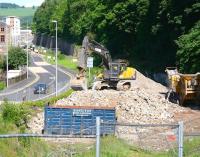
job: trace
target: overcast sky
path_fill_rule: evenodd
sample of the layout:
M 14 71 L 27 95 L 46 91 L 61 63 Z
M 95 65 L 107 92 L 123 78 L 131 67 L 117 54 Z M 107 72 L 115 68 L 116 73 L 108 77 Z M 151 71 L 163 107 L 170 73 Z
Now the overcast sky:
M 19 5 L 22 6 L 30 7 L 34 5 L 35 6 L 40 6 L 41 4 L 44 0 L 0 0 L 0 3 L 4 2 L 7 3 L 14 3 Z

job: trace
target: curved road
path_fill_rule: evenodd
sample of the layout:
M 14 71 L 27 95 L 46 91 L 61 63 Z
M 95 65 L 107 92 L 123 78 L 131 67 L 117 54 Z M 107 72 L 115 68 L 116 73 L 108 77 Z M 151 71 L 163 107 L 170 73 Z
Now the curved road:
M 14 85 L 12 85 L 7 89 L 1 92 L 0 93 L 0 101 L 2 101 L 6 99 L 10 101 L 20 102 L 24 100 L 34 101 L 36 100 L 43 99 L 47 97 L 54 96 L 55 94 L 55 73 L 56 71 L 55 66 L 49 64 L 43 61 L 43 60 L 38 54 L 32 53 L 31 54 L 31 64 L 29 67 L 29 78 L 28 80 L 24 80 Z M 69 81 L 73 75 L 66 69 L 62 69 L 58 68 L 58 93 L 65 92 L 68 88 Z M 47 94 L 33 94 L 34 88 L 38 83 L 43 83 L 47 84 L 48 88 L 48 90 Z

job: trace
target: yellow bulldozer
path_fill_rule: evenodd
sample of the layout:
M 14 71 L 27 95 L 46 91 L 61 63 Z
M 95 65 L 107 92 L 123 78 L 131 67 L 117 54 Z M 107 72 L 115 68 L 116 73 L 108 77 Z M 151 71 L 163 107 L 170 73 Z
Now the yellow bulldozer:
M 167 67 L 166 70 L 168 76 L 169 84 L 169 90 L 166 97 L 169 100 L 177 101 L 180 105 L 183 105 L 187 103 L 197 104 L 200 105 L 200 73 L 192 74 L 185 74 L 179 73 L 177 68 L 175 67 Z
M 109 52 L 104 46 L 97 42 L 93 40 L 92 40 L 87 36 L 85 36 L 82 43 L 82 47 L 80 52 L 78 55 L 78 63 L 77 70 L 78 68 L 78 73 L 75 79 L 71 80 L 71 88 L 75 90 L 80 90 L 87 89 L 86 68 L 87 70 L 87 58 L 93 53 L 101 57 L 104 68 L 104 72 L 98 75 L 94 81 L 93 80 L 93 84 L 92 89 L 99 90 L 107 88 L 113 88 L 119 90 L 129 90 L 134 82 L 132 81 L 136 79 L 136 71 L 133 67 L 128 67 L 128 62 L 125 60 L 120 59 L 114 60 L 113 61 Z

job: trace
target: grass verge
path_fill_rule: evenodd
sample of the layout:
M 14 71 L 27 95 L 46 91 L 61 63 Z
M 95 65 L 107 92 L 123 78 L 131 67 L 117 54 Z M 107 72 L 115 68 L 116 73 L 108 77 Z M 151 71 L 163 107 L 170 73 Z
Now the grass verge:
M 62 66 L 71 70 L 76 71 L 77 69 L 77 64 L 75 60 L 74 62 L 74 58 L 72 56 L 68 56 L 60 53 L 59 51 L 58 53 L 58 65 Z M 53 51 L 48 50 L 45 54 L 45 59 L 48 63 L 53 64 L 55 64 L 55 55 Z
M 56 102 L 56 101 L 61 99 L 64 98 L 68 97 L 73 91 L 72 89 L 69 90 L 61 94 L 56 97 L 56 96 L 46 99 L 37 101 L 28 101 L 21 103 L 24 105 L 22 106 L 37 107 L 44 107 L 47 103 L 52 104 Z
M 128 144 L 123 140 L 117 139 L 116 137 L 112 136 L 109 136 L 101 138 L 100 155 L 100 156 L 105 157 L 174 157 L 178 156 L 178 151 L 176 150 L 171 150 L 164 152 L 159 152 L 143 150 L 139 148 Z M 194 139 L 185 140 L 184 145 L 184 157 L 199 157 L 199 151 L 198 149 L 200 145 L 200 138 L 192 138 Z M 74 157 L 91 157 L 95 156 L 95 147 L 92 148 L 84 152 L 77 153 Z

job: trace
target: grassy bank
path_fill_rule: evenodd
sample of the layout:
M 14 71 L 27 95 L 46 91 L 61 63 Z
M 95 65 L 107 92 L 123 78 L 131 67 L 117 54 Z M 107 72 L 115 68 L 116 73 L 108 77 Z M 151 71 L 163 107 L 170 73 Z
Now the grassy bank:
M 101 148 L 100 155 L 103 157 L 174 157 L 178 156 L 178 151 L 176 150 L 170 150 L 166 152 L 158 152 L 142 150 L 142 149 L 132 146 L 128 144 L 124 141 L 116 138 L 117 137 L 111 136 L 106 136 L 108 137 L 101 138 L 101 143 L 100 150 Z M 200 145 L 200 138 L 195 138 L 191 139 L 185 140 L 184 145 L 184 157 L 199 157 L 199 151 L 198 149 Z M 94 157 L 95 155 L 95 148 L 93 148 L 89 150 L 78 154 L 74 156 L 76 157 Z
M 63 54 L 62 55 L 59 51 L 58 56 L 58 65 L 62 66 L 71 70 L 76 71 L 77 69 L 77 62 L 72 56 L 68 56 Z M 55 53 L 49 50 L 49 52 L 48 50 L 45 54 L 45 59 L 48 63 L 53 64 L 55 64 Z
M 27 157 L 27 156 L 31 157 L 38 156 L 42 156 L 47 154 L 50 146 L 48 145 L 44 142 L 38 139 L 28 138 L 12 138 L 6 139 L 0 138 L 0 156 L 5 157 Z M 7 102 L 5 102 L 1 105 L 0 116 L 0 134 L 20 133 L 24 133 L 26 130 L 26 123 L 30 114 L 30 109 L 21 105 L 15 105 L 11 103 Z
M 101 139 L 101 156 L 104 157 L 168 157 L 168 153 L 157 153 L 145 151 L 135 147 L 128 145 L 125 141 L 121 140 L 118 139 L 113 136 L 108 136 Z M 94 157 L 95 155 L 95 150 L 94 148 L 92 149 L 87 151 L 83 153 L 78 154 L 74 157 Z
M 70 95 L 70 94 L 74 91 L 70 90 L 62 94 L 57 97 L 53 97 L 49 99 L 33 102 L 25 102 L 20 104 L 16 104 L 8 102 L 5 101 L 0 107 L 0 134 L 7 134 L 26 133 L 28 132 L 27 125 L 27 123 L 32 116 L 34 116 L 38 109 L 40 108 L 40 111 L 48 102 L 53 104 L 56 100 L 61 99 Z M 55 152 L 55 150 L 59 150 L 60 146 L 59 145 L 52 142 L 47 142 L 41 139 L 35 138 L 12 138 L 6 139 L 0 138 L 0 156 L 3 157 L 44 157 Z

